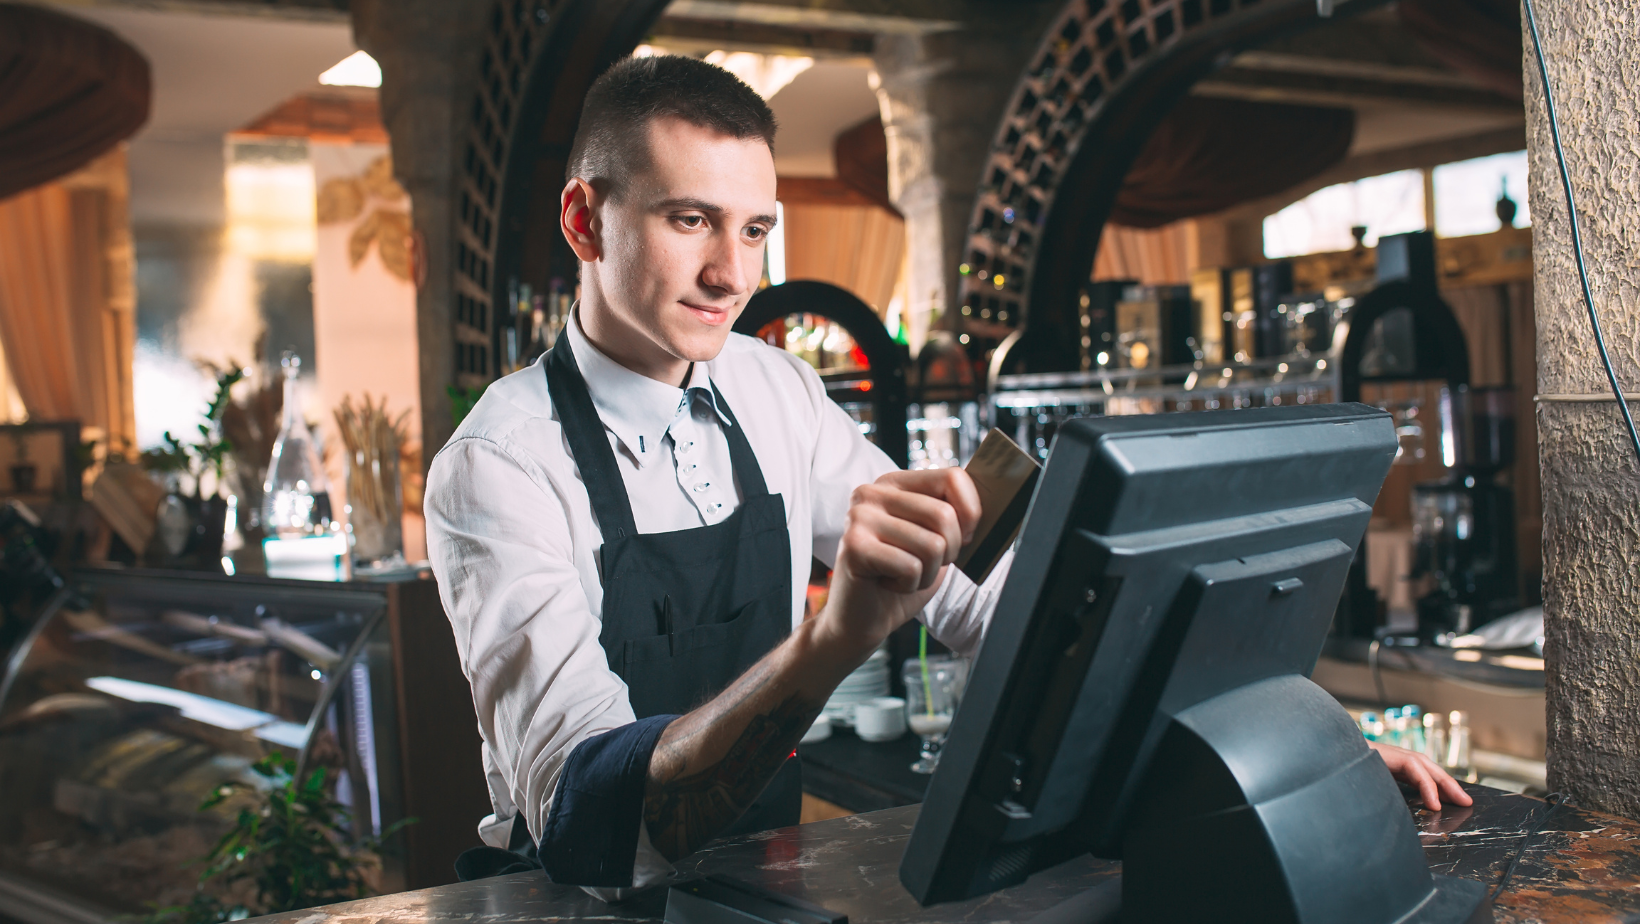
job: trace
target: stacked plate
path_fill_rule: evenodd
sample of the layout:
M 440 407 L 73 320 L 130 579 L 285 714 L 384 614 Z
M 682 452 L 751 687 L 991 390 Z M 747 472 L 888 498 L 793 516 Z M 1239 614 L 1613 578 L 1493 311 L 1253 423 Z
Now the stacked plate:
M 887 695 L 889 691 L 888 653 L 885 647 L 879 647 L 863 664 L 842 681 L 827 702 L 822 713 L 834 724 L 854 725 L 854 709 L 857 704 Z

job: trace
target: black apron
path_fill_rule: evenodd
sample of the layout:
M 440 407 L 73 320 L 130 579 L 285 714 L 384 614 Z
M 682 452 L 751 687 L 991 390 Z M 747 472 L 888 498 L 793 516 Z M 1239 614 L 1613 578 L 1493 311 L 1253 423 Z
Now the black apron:
M 604 539 L 598 557 L 604 597 L 600 638 L 610 669 L 626 682 L 635 718 L 687 713 L 719 693 L 788 635 L 792 624 L 791 552 L 782 497 L 770 493 L 744 431 L 714 385 L 714 399 L 729 423 L 724 428 L 742 501 L 734 513 L 718 524 L 663 533 L 639 534 L 615 455 L 570 348 L 568 336 L 562 336 L 544 362 L 549 391 Z M 799 823 L 802 787 L 798 760 L 788 759 L 758 798 L 723 835 L 742 834 Z M 532 859 L 535 852 L 520 819 L 515 820 L 510 856 L 499 850 L 494 872 L 483 872 L 473 863 L 457 863 L 464 879 L 515 871 L 521 856 Z

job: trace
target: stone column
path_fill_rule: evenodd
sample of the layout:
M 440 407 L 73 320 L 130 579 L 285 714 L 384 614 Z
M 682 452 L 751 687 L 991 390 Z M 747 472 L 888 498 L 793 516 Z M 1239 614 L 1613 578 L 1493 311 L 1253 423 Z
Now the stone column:
M 1544 510 L 1544 578 L 1547 679 L 1548 784 L 1584 806 L 1640 818 L 1640 477 L 1615 401 L 1538 403 L 1537 407 Z M 1633 219 L 1640 200 L 1640 14 L 1628 5 L 1571 0 L 1536 0 L 1537 13 L 1580 218 L 1592 290 L 1618 376 L 1626 391 L 1640 391 L 1640 228 Z M 1537 328 L 1537 392 L 1546 395 L 1611 395 L 1594 344 L 1579 285 L 1565 204 L 1530 36 L 1524 42 Z M 1534 413 L 1528 396 L 1522 395 L 1520 413 Z
M 890 198 L 905 217 L 909 251 L 906 315 L 913 352 L 926 340 L 932 308 L 950 309 L 977 189 L 1001 115 L 1030 58 L 1036 53 L 1045 28 L 1062 6 L 1056 2 L 1020 3 L 973 9 L 960 29 L 923 34 L 879 35 L 876 42 L 877 93 L 888 146 Z
M 411 197 L 413 226 L 419 237 L 417 311 L 423 473 L 453 430 L 447 386 L 454 381 L 454 356 L 448 347 L 451 337 L 453 218 L 459 147 L 465 137 L 465 119 L 475 91 L 484 28 L 493 0 L 352 0 L 355 41 L 381 64 L 383 79 L 380 95 L 382 117 L 391 139 L 395 174 Z

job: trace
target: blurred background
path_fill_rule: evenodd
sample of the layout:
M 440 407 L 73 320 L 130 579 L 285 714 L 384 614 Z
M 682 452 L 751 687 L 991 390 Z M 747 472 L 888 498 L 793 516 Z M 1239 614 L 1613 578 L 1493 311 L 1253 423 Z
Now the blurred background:
M 730 69 L 766 99 L 781 124 L 775 152 L 781 220 L 769 243 L 763 284 L 736 328 L 804 357 L 868 436 L 905 467 L 963 465 L 991 427 L 1045 460 L 1059 424 L 1073 417 L 1366 400 L 1394 413 L 1401 445 L 1315 679 L 1362 715 L 1365 732 L 1423 746 L 1421 716 L 1438 715 L 1453 767 L 1517 790 L 1544 786 L 1543 510 L 1534 397 L 1538 364 L 1519 13 L 1513 0 L 1351 0 L 1324 17 L 1313 0 L 106 0 L 0 5 L 0 534 L 4 559 L 0 756 L 0 915 L 33 922 L 86 921 L 203 901 L 185 864 L 230 829 L 235 798 L 251 805 L 318 767 L 339 814 L 331 836 L 359 845 L 420 817 L 358 873 L 373 891 L 441 883 L 486 804 L 466 690 L 428 572 L 420 493 L 427 464 L 491 380 L 527 368 L 555 343 L 577 293 L 577 265 L 556 230 L 563 164 L 587 84 L 625 55 L 693 55 Z M 874 743 L 849 733 L 857 702 L 904 690 L 904 662 L 943 654 L 912 631 L 894 638 L 827 710 L 840 734 L 804 747 L 813 818 L 921 800 L 917 742 Z M 256 904 L 243 883 L 174 918 L 217 921 Z M 225 778 L 238 788 L 202 816 L 196 806 Z M 820 606 L 829 575 L 816 561 L 808 598 Z

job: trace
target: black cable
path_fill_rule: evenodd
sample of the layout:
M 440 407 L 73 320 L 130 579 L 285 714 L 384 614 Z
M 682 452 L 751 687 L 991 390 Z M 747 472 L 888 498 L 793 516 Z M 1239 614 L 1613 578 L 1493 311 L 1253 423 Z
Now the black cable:
M 1551 137 L 1567 204 L 1574 254 L 1587 310 L 1591 322 L 1595 343 L 1619 409 L 1627 426 L 1636 455 L 1637 464 L 1640 464 L 1640 436 L 1609 356 L 1593 299 L 1585 263 L 1575 202 L 1559 131 L 1557 116 L 1533 7 L 1532 0 L 1523 0 L 1529 30 L 1531 34 L 1545 99 Z
M 1566 802 L 1566 795 L 1556 792 L 1545 797 L 1548 808 L 1523 834 L 1522 840 L 1505 869 L 1497 885 L 1489 898 L 1489 902 L 1495 902 L 1507 886 L 1531 841 L 1540 832 L 1557 809 Z

